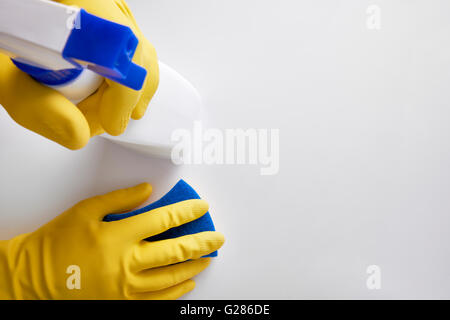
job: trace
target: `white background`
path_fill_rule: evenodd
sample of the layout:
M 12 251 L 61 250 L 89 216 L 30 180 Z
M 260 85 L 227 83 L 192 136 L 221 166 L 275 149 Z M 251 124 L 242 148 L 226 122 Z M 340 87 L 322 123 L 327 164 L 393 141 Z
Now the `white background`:
M 280 128 L 280 170 L 276 176 L 260 176 L 259 166 L 174 166 L 169 162 L 141 156 L 98 138 L 81 151 L 68 151 L 16 125 L 4 111 L 0 110 L 0 236 L 6 238 L 33 230 L 83 198 L 146 181 L 154 185 L 153 201 L 160 197 L 180 178 L 185 178 L 209 203 L 217 229 L 226 235 L 227 241 L 210 268 L 197 278 L 197 288 L 186 298 L 275 298 L 450 298 L 450 127 L 450 2 L 443 0 L 391 0 L 387 1 L 343 0 L 278 1 L 158 0 L 144 1 L 130 0 L 129 4 L 142 30 L 158 50 L 159 58 L 189 79 L 202 95 L 212 126 L 219 128 Z M 379 265 L 382 272 L 382 290 L 368 290 L 366 268 L 373 264 Z M 373 3 L 381 7 L 381 31 L 368 30 L 366 8 Z

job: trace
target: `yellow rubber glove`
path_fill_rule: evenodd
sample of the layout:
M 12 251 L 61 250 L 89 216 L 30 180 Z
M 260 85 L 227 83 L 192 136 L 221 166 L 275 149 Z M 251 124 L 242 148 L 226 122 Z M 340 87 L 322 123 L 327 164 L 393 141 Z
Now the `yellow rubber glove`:
M 175 299 L 192 290 L 196 284 L 191 279 L 209 265 L 209 258 L 199 258 L 214 251 L 222 246 L 224 239 L 219 232 L 203 232 L 172 239 L 150 242 L 143 239 L 198 218 L 207 212 L 208 206 L 204 200 L 189 200 L 157 209 L 119 221 L 107 222 L 101 221 L 106 214 L 127 211 L 141 204 L 151 194 L 151 185 L 141 184 L 131 188 L 119 190 L 82 201 L 36 231 L 28 234 L 24 234 L 7 241 L 0 241 L 0 299 Z
M 158 86 L 159 74 L 156 51 L 139 29 L 133 16 L 126 3 L 121 0 L 63 0 L 58 2 L 83 8 L 95 15 L 130 27 L 140 41 L 132 61 L 147 69 L 147 76 L 142 90 L 136 91 L 106 79 L 96 92 L 76 106 L 56 91 L 38 83 L 29 76 L 17 69 L 7 56 L 0 53 L 0 103 L 18 124 L 60 144 L 70 149 L 79 149 L 86 145 L 91 137 L 106 132 L 112 135 L 118 135 L 124 132 L 130 119 L 140 119 L 144 114 L 148 105 Z

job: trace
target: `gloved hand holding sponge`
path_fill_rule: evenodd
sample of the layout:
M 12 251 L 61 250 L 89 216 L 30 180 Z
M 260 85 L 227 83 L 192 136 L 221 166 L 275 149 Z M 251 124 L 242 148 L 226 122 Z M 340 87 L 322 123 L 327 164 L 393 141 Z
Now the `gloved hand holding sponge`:
M 145 68 L 147 74 L 141 90 L 134 90 L 106 78 L 95 93 L 76 105 L 70 101 L 59 92 L 36 81 L 16 66 L 7 55 L 0 53 L 0 103 L 17 123 L 28 129 L 33 131 L 70 149 L 79 149 L 86 145 L 91 137 L 107 132 L 111 135 L 119 135 L 125 131 L 129 122 L 130 118 L 139 119 L 144 115 L 146 109 L 158 86 L 159 76 L 158 61 L 155 50 L 139 29 L 133 16 L 125 1 L 119 0 L 63 0 L 54 2 L 82 8 L 91 14 L 122 25 L 131 28 L 138 41 L 132 60 L 137 65 Z
M 203 258 L 217 251 L 224 242 L 224 236 L 217 232 L 201 230 L 214 230 L 208 211 L 208 204 L 198 198 L 197 194 L 184 181 L 180 181 L 167 195 L 155 203 L 131 213 L 119 214 L 139 206 L 148 198 L 152 189 L 149 184 L 144 183 L 131 188 L 119 190 L 82 201 L 36 231 L 18 236 L 10 240 L 0 242 L 0 299 L 175 299 L 192 290 L 195 284 L 192 278 L 208 266 L 211 258 Z

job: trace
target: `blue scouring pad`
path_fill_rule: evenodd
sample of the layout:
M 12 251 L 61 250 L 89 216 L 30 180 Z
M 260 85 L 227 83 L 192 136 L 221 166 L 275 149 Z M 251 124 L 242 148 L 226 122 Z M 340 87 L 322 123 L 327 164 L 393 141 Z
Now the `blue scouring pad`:
M 104 217 L 103 221 L 116 221 L 140 214 L 157 208 L 169 205 L 182 201 L 193 199 L 200 199 L 200 198 L 196 191 L 188 184 L 183 180 L 179 180 L 177 184 L 166 194 L 160 199 L 140 209 L 125 213 L 117 214 L 110 214 Z M 162 233 L 146 239 L 148 241 L 155 241 L 174 238 L 186 235 L 193 234 L 205 231 L 215 231 L 215 227 L 208 211 L 204 216 L 180 226 L 172 228 Z M 215 257 L 218 255 L 217 251 L 203 257 Z

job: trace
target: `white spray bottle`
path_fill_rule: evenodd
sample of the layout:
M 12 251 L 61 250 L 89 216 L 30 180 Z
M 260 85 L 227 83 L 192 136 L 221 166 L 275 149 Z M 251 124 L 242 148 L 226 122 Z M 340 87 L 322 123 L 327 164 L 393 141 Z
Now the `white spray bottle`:
M 136 90 L 141 90 L 146 76 L 146 70 L 132 62 L 133 55 L 138 44 L 138 40 L 130 28 L 98 17 L 81 9 L 45 0 L 0 0 L 0 50 L 10 56 L 17 67 L 41 83 L 59 91 L 74 103 L 80 102 L 97 90 L 105 77 Z M 131 121 L 125 133 L 119 136 L 102 135 L 102 137 L 137 151 L 166 158 L 170 157 L 172 147 L 174 143 L 171 139 L 172 132 L 179 128 L 191 128 L 194 121 L 202 116 L 202 103 L 199 95 L 193 86 L 173 69 L 160 62 L 160 84 L 145 116 L 139 121 Z

